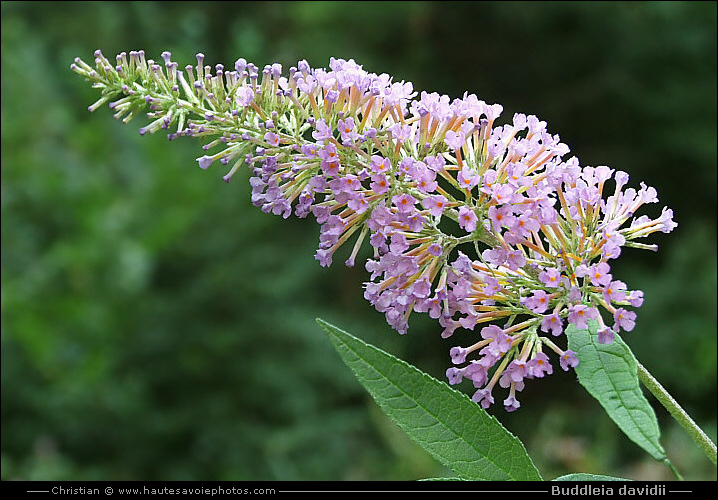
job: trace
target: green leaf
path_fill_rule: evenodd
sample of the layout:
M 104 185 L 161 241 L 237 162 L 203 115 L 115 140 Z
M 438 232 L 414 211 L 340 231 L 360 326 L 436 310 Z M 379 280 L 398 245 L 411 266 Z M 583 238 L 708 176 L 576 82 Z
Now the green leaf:
M 583 473 L 576 473 L 562 476 L 556 478 L 552 481 L 630 481 L 629 479 L 614 477 L 615 476 L 598 475 Z
M 353 336 L 318 318 L 317 323 L 325 330 L 341 357 L 386 414 L 416 442 L 461 479 L 480 480 L 541 480 L 541 476 L 528 455 L 521 441 L 511 434 L 496 420 L 465 395 L 401 360 Z
M 598 325 L 597 321 L 590 321 L 588 330 L 580 330 L 570 324 L 566 331 L 569 349 L 575 351 L 580 362 L 575 369 L 580 383 L 604 408 L 610 417 L 628 437 L 658 461 L 666 458 L 665 451 L 659 441 L 660 431 L 654 411 L 640 389 L 635 358 L 629 348 L 617 334 L 611 344 L 599 344 L 597 335 Z

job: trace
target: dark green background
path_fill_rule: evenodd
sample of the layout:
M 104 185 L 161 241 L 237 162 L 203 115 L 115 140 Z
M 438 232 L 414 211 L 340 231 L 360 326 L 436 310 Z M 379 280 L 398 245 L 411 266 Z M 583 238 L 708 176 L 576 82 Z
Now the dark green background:
M 539 115 L 585 165 L 606 165 L 629 172 L 634 188 L 642 181 L 657 188 L 661 202 L 642 212 L 656 216 L 664 204 L 672 208 L 679 226 L 671 235 L 655 234 L 659 253 L 627 249 L 613 267 L 615 277 L 646 293 L 635 330 L 624 337 L 635 353 L 715 440 L 716 426 L 716 2 L 496 2 L 126 2 L 2 2 L 2 479 L 190 479 L 323 480 L 418 479 L 447 473 L 384 417 L 339 359 L 313 318 L 322 317 L 440 378 L 450 363 L 448 348 L 471 341 L 468 332 L 442 341 L 438 324 L 417 314 L 407 336 L 397 335 L 362 297 L 363 268 L 344 269 L 341 254 L 332 269 L 322 269 L 313 258 L 319 227 L 311 220 L 282 220 L 251 207 L 246 174 L 224 185 L 221 170 L 198 170 L 199 143 L 186 139 L 168 143 L 162 135 L 139 137 L 140 118 L 126 126 L 114 121 L 108 109 L 87 113 L 98 94 L 68 68 L 76 55 L 91 63 L 97 47 L 111 58 L 118 52 L 143 48 L 155 60 L 166 49 L 182 67 L 203 51 L 209 63 L 230 65 L 241 56 L 260 65 L 308 60 L 312 66 L 326 67 L 330 57 L 353 58 L 369 71 L 412 82 L 416 90 L 438 91 L 456 98 L 468 90 L 489 103 L 502 103 L 506 122 L 516 111 Z M 523 441 L 546 479 L 569 472 L 604 473 L 639 479 L 671 478 L 669 471 L 625 438 L 574 378 L 556 368 L 554 376 L 526 384 L 520 411 L 507 415 L 499 403 L 491 412 Z M 668 455 L 687 479 L 716 479 L 715 469 L 661 407 L 656 407 Z

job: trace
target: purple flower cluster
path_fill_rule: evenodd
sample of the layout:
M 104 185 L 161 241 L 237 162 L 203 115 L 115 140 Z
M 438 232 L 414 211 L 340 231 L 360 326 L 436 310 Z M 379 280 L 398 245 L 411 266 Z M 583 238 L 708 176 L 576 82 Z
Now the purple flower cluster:
M 628 174 L 605 166 L 581 167 L 576 157 L 565 158 L 569 150 L 537 117 L 516 113 L 509 124 L 496 125 L 502 106 L 483 102 L 471 93 L 455 99 L 435 93 L 415 92 L 411 83 L 394 81 L 389 75 L 369 73 L 352 60 L 330 59 L 329 69 L 314 69 L 302 60 L 283 77 L 279 63 L 260 68 L 240 58 L 229 72 L 218 64 L 212 69 L 198 53 L 197 64 L 179 72 L 169 53 L 162 53 L 163 65 L 145 59 L 143 51 L 119 54 L 114 65 L 97 50 L 94 69 L 78 58 L 71 67 L 104 92 L 91 111 L 107 102 L 125 122 L 149 107 L 150 122 L 140 133 L 178 127 L 169 137 L 189 136 L 207 139 L 204 150 L 219 150 L 196 159 L 203 170 L 216 163 L 230 166 L 223 178 L 227 183 L 243 164 L 251 169 L 252 203 L 265 212 L 283 216 L 314 217 L 321 227 L 316 258 L 322 266 L 329 266 L 339 248 L 351 239 L 354 244 L 344 264 L 353 266 L 362 245 L 367 241 L 374 252 L 365 265 L 370 277 L 363 294 L 397 332 L 406 333 L 411 312 L 426 313 L 439 322 L 445 339 L 459 329 L 477 331 L 481 339 L 469 347 L 453 346 L 447 376 L 451 384 L 471 379 L 476 389 L 473 399 L 487 409 L 493 402 L 492 392 L 496 383 L 510 391 L 503 404 L 509 412 L 521 406 L 515 394 L 523 389 L 525 379 L 541 378 L 553 372 L 546 350 L 555 352 L 564 371 L 578 364 L 576 354 L 553 343 L 569 324 L 596 332 L 599 342 L 610 343 L 618 332 L 633 330 L 637 314 L 625 307 L 640 307 L 644 294 L 613 278 L 609 262 L 619 256 L 624 246 L 657 249 L 634 241 L 656 231 L 670 232 L 676 225 L 667 207 L 657 219 L 633 216 L 642 205 L 658 202 L 655 190 L 642 184 L 639 190 L 627 188 Z

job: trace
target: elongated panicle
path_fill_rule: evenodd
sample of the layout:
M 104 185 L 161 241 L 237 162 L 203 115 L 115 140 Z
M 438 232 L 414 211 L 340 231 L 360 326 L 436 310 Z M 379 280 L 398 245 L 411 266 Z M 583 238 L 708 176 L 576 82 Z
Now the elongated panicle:
M 111 62 L 99 50 L 94 53 L 94 68 L 77 57 L 71 68 L 101 92 L 101 98 L 88 108 L 93 111 L 105 104 L 125 123 L 143 113 L 150 119 L 139 133 L 167 132 L 170 140 L 184 136 L 201 138 L 204 152 L 197 160 L 200 169 L 224 168 L 222 179 L 228 183 L 241 168 L 250 171 L 251 202 L 265 212 L 283 216 L 314 217 L 320 226 L 319 243 L 315 256 L 321 266 L 329 266 L 341 246 L 347 245 L 345 265 L 354 266 L 362 244 L 371 246 L 371 256 L 364 264 L 369 276 L 363 295 L 399 333 L 407 333 L 411 312 L 426 313 L 438 322 L 444 339 L 460 329 L 476 332 L 474 344 L 450 348 L 453 366 L 446 371 L 451 385 L 470 379 L 476 390 L 473 399 L 487 409 L 492 403 L 495 384 L 509 390 L 503 406 L 510 412 L 520 407 L 516 394 L 528 379 L 541 378 L 553 372 L 547 352 L 554 352 L 563 371 L 579 364 L 576 354 L 555 344 L 568 323 L 582 329 L 597 323 L 598 342 L 610 343 L 617 332 L 633 330 L 637 314 L 626 307 L 640 308 L 644 295 L 612 276 L 609 261 L 618 257 L 625 246 L 656 250 L 656 246 L 635 241 L 657 231 L 668 233 L 676 227 L 671 209 L 664 208 L 660 217 L 634 216 L 642 205 L 658 202 L 656 190 L 641 183 L 639 190 L 628 186 L 628 174 L 605 166 L 581 166 L 569 148 L 535 116 L 516 113 L 508 123 L 497 124 L 503 106 L 483 102 L 471 93 L 454 99 L 436 93 L 416 92 L 411 83 L 367 72 L 353 60 L 330 59 L 329 69 L 312 68 L 301 60 L 284 75 L 278 63 L 261 68 L 240 58 L 229 68 L 207 65 L 203 54 L 196 54 L 196 64 L 181 69 L 166 51 L 159 62 L 146 58 L 143 51 L 122 52 Z

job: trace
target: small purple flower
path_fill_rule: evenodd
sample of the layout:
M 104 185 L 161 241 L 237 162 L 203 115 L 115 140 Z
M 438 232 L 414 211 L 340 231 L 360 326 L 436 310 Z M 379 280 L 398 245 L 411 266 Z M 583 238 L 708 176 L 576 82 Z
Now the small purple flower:
M 626 310 L 623 308 L 617 308 L 613 315 L 615 323 L 613 328 L 617 333 L 621 328 L 625 331 L 629 332 L 633 330 L 635 326 L 636 313 L 631 311 Z
M 408 156 L 401 159 L 397 165 L 396 169 L 397 173 L 404 177 L 411 175 L 411 172 L 415 172 L 416 168 L 415 166 L 417 162 L 412 158 L 412 157 Z
M 323 149 L 318 152 L 318 156 L 322 158 L 321 167 L 325 175 L 332 176 L 338 175 L 340 166 L 338 153 L 336 148 L 333 143 L 328 143 Z
M 542 331 L 547 332 L 551 331 L 553 336 L 559 336 L 563 332 L 563 328 L 562 321 L 557 312 L 546 316 L 545 315 L 542 321 L 540 327 Z
M 535 378 L 541 378 L 545 375 L 552 375 L 552 368 L 547 355 L 539 351 L 534 357 L 527 362 L 527 376 Z
M 460 186 L 470 190 L 475 186 L 481 181 L 481 176 L 470 168 L 465 165 L 460 171 L 457 176 L 457 180 Z
M 616 301 L 621 301 L 625 300 L 626 296 L 626 284 L 621 281 L 612 281 L 605 285 L 603 291 L 603 295 L 607 302 Z
M 278 135 L 272 132 L 268 132 L 264 134 L 264 139 L 270 146 L 275 147 L 279 145 L 279 139 L 280 139 Z
M 507 256 L 506 261 L 508 266 L 510 270 L 515 271 L 522 267 L 526 264 L 526 260 L 524 254 L 521 250 L 518 249 L 507 252 Z
M 607 326 L 603 326 L 597 331 L 598 337 L 598 342 L 602 344 L 611 344 L 613 341 L 615 336 L 613 330 Z
M 413 210 L 407 213 L 399 214 L 401 221 L 409 231 L 416 232 L 414 233 L 421 231 L 426 222 L 426 220 L 417 210 Z
M 493 231 L 499 233 L 501 230 L 503 225 L 509 225 L 512 223 L 513 217 L 512 213 L 513 209 L 508 205 L 498 207 L 494 205 L 489 208 L 488 212 L 488 216 L 492 223 Z
M 369 208 L 369 204 L 365 197 L 359 193 L 351 195 L 346 205 L 357 214 L 361 214 L 365 212 Z
M 549 295 L 545 291 L 541 290 L 536 290 L 531 297 L 526 299 L 525 304 L 531 311 L 535 313 L 540 314 L 544 313 L 547 309 L 549 304 Z
M 501 266 L 505 264 L 508 256 L 506 250 L 502 247 L 496 247 L 496 248 L 484 250 L 482 254 L 483 259 L 489 263 L 495 266 Z
M 635 290 L 627 293 L 626 299 L 632 307 L 640 307 L 643 303 L 643 292 L 640 290 Z
M 438 186 L 438 182 L 435 180 L 436 176 L 435 172 L 429 169 L 424 166 L 421 170 L 416 172 L 412 177 L 416 179 L 416 185 L 419 190 L 424 193 L 430 193 L 436 190 Z M 417 162 L 415 163 L 423 165 L 423 163 Z
M 446 206 L 447 200 L 443 195 L 432 195 L 423 199 L 421 203 L 424 208 L 427 209 L 432 216 L 437 217 L 441 216 Z
M 493 158 L 497 157 L 503 153 L 505 149 L 505 145 L 503 141 L 499 138 L 492 134 L 492 135 L 487 142 L 487 152 L 489 157 Z
M 508 412 L 512 412 L 516 410 L 521 406 L 519 401 L 516 398 L 514 393 L 511 393 L 503 402 L 505 410 Z
M 334 103 L 338 100 L 339 95 L 337 91 L 332 89 L 332 90 L 327 91 L 325 94 L 325 99 L 329 102 Z
M 566 371 L 577 366 L 579 364 L 579 360 L 574 352 L 570 350 L 567 350 L 560 355 L 560 365 L 563 370 Z
M 459 226 L 466 231 L 470 233 L 476 230 L 477 223 L 478 219 L 474 211 L 469 208 L 465 206 L 461 206 L 459 210 Z
M 481 404 L 482 408 L 487 409 L 494 403 L 494 399 L 491 393 L 491 388 L 486 388 L 477 390 L 472 397 L 472 401 Z
M 414 298 L 419 299 L 426 299 L 430 295 L 431 291 L 431 285 L 427 277 L 425 276 L 415 281 L 411 289 L 411 294 Z
M 383 194 L 389 191 L 389 182 L 384 174 L 374 174 L 371 178 L 370 188 L 377 194 Z
M 235 94 L 235 100 L 240 106 L 245 108 L 250 106 L 254 100 L 255 95 L 253 90 L 249 87 L 239 87 Z
M 392 197 L 392 201 L 399 211 L 405 213 L 414 210 L 414 206 L 417 200 L 412 196 L 406 193 L 395 195 Z
M 400 123 L 397 123 L 392 126 L 389 129 L 395 141 L 399 143 L 403 143 L 410 139 L 412 130 L 409 125 L 404 125 Z
M 543 271 L 539 274 L 539 280 L 547 286 L 550 287 L 558 287 L 561 281 L 561 277 L 560 272 L 555 269 L 551 268 Z
M 590 319 L 598 319 L 599 315 L 598 309 L 581 304 L 577 304 L 569 306 L 568 322 L 572 324 L 577 328 L 582 329 L 587 329 L 588 327 L 587 321 Z
M 438 154 L 434 156 L 427 156 L 424 160 L 428 168 L 436 172 L 440 172 L 446 164 L 445 158 L 442 155 Z
M 489 350 L 486 352 L 491 352 L 502 355 L 509 351 L 511 347 L 512 338 L 508 335 L 505 334 L 501 328 L 495 325 L 490 325 L 481 329 L 481 336 L 485 339 L 490 339 L 494 340 L 485 348 Z
M 448 318 L 442 315 L 439 319 L 439 323 L 444 328 L 441 334 L 441 338 L 445 339 L 451 337 L 456 329 L 461 326 L 459 322 L 450 318 Z
M 431 243 L 427 248 L 427 252 L 431 255 L 436 256 L 434 257 L 439 257 L 443 255 L 443 247 L 438 243 Z
M 337 129 L 344 144 L 352 144 L 359 138 L 359 134 L 355 130 L 355 126 L 354 119 L 350 117 L 343 120 L 339 120 L 337 125 Z
M 483 339 L 496 339 L 501 336 L 505 335 L 502 329 L 496 325 L 490 325 L 483 328 L 480 333 Z
M 397 255 L 401 254 L 406 251 L 409 247 L 406 237 L 400 233 L 393 233 L 390 237 L 390 243 L 389 247 L 391 253 Z
M 318 175 L 311 178 L 308 182 L 307 186 L 314 191 L 323 191 L 326 189 L 327 183 L 325 178 L 319 175 Z
M 492 186 L 491 193 L 493 198 L 499 205 L 509 203 L 511 203 L 514 198 L 515 193 L 515 189 L 510 185 L 506 184 L 501 184 L 497 183 Z
M 206 169 L 210 166 L 213 161 L 213 157 L 205 155 L 197 159 L 200 168 L 205 169 Z
M 611 267 L 605 262 L 601 262 L 597 264 L 590 267 L 588 271 L 588 276 L 591 282 L 595 286 L 602 286 L 610 283 L 612 276 L 609 272 Z
M 472 310 L 467 311 L 467 316 L 459 318 L 459 322 L 464 329 L 473 330 L 477 323 L 478 315 Z
M 316 157 L 319 146 L 313 143 L 308 143 L 301 146 L 301 151 L 305 158 L 310 159 Z
M 318 249 L 315 254 L 315 258 L 319 263 L 322 267 L 329 267 L 332 262 L 332 253 L 327 249 Z
M 316 121 L 315 127 L 316 125 L 316 130 L 312 133 L 312 137 L 317 141 L 322 141 L 332 138 L 332 131 L 323 119 L 320 119 Z
M 485 113 L 489 120 L 494 120 L 500 115 L 503 110 L 503 106 L 499 104 L 495 104 L 491 105 L 487 105 L 485 108 Z
M 463 370 L 455 367 L 451 367 L 446 370 L 446 376 L 448 380 L 450 385 L 454 385 L 460 383 L 463 379 Z
M 463 145 L 465 141 L 465 135 L 461 132 L 454 132 L 453 130 L 449 130 L 446 134 L 445 139 L 446 144 L 453 150 L 460 149 Z
M 391 164 L 389 159 L 382 157 L 378 155 L 372 155 L 371 160 L 371 168 L 374 172 L 379 173 L 386 173 L 391 171 Z
M 450 355 L 451 359 L 454 364 L 461 364 L 465 362 L 466 357 L 469 352 L 466 348 L 461 347 L 457 346 L 456 347 L 452 347 L 450 351 Z
M 530 232 L 540 230 L 540 223 L 534 214 L 530 213 L 525 213 L 517 217 L 507 223 L 509 231 L 507 231 L 506 237 L 515 236 L 515 243 L 519 243 L 523 239 L 530 236 Z
M 673 211 L 665 206 L 662 210 L 661 216 L 656 221 L 658 224 L 658 229 L 664 233 L 668 233 L 672 231 L 678 224 L 672 220 L 673 216 Z
M 488 376 L 486 368 L 481 364 L 473 360 L 469 365 L 464 368 L 463 373 L 466 378 L 472 380 L 474 387 L 478 388 L 482 386 L 486 383 Z
M 499 386 L 506 388 L 512 383 L 521 382 L 527 374 L 527 369 L 526 362 L 518 359 L 513 359 L 509 364 L 501 375 L 499 382 Z

